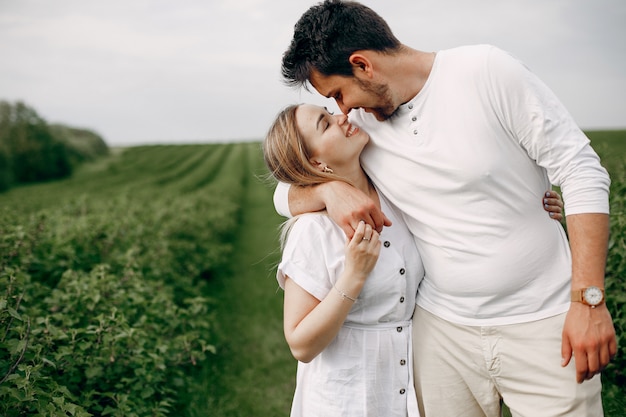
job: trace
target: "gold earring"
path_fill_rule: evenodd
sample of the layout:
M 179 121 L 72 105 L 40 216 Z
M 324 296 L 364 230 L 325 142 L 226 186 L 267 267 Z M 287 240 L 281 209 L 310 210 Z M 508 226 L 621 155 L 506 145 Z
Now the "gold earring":
M 333 174 L 333 170 L 330 168 L 326 166 L 323 168 L 323 172 L 331 174 Z

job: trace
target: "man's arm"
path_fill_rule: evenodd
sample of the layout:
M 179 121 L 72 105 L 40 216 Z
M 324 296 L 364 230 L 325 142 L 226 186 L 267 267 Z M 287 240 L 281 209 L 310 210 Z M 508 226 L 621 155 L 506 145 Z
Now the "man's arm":
M 325 204 L 320 190 L 321 186 L 311 186 L 305 187 L 292 185 L 289 189 L 288 199 L 289 209 L 292 214 L 295 215 L 317 211 L 325 210 Z
M 333 181 L 315 186 L 302 187 L 279 182 L 274 193 L 273 199 L 276 211 L 286 217 L 327 209 L 329 215 L 342 229 L 346 234 L 351 239 L 360 220 L 364 221 L 380 233 L 384 226 L 390 226 L 391 222 L 374 202 L 361 191 L 342 181 Z M 542 198 L 544 208 L 554 220 L 561 221 L 563 204 L 559 194 L 549 189 Z
M 391 222 L 382 212 L 377 204 L 364 193 L 352 186 L 342 181 L 334 181 L 313 186 L 290 186 L 288 192 L 288 210 L 285 209 L 283 200 L 285 189 L 279 190 L 278 187 L 284 187 L 280 183 L 275 192 L 274 199 L 275 206 L 278 212 L 284 215 L 288 214 L 295 215 L 326 209 L 330 217 L 339 225 L 349 238 L 352 237 L 360 221 L 364 221 L 380 233 L 384 226 L 390 226 Z
M 566 366 L 574 355 L 575 359 L 577 378 L 579 383 L 591 378 L 602 370 L 616 354 L 617 350 L 616 336 L 611 316 L 605 303 L 594 308 L 579 302 L 572 302 L 564 324 L 562 346 L 562 365 Z M 572 290 L 579 290 L 592 285 L 604 289 L 604 281 L 609 231 L 609 215 L 603 214 L 587 213 L 589 214 L 575 214 L 566 216 L 567 227 L 572 255 Z

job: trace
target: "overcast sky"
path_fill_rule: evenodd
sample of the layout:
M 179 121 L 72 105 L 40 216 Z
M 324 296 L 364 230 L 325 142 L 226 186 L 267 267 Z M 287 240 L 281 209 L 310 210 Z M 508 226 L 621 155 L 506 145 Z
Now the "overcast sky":
M 47 121 L 95 130 L 111 145 L 261 140 L 277 112 L 289 103 L 304 102 L 332 104 L 324 98 L 284 86 L 280 76 L 280 60 L 292 37 L 294 23 L 315 0 L 0 0 L 0 100 L 23 101 Z M 419 50 L 434 51 L 466 44 L 491 43 L 519 57 L 554 90 L 583 129 L 626 128 L 626 0 L 362 0 L 385 18 L 400 41 Z

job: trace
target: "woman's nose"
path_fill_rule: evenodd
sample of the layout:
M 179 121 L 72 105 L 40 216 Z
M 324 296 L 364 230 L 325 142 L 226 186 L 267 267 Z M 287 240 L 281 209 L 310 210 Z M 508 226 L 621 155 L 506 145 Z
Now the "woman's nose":
M 335 115 L 336 120 L 339 125 L 342 125 L 347 121 L 348 117 L 346 114 L 340 113 L 342 114 Z

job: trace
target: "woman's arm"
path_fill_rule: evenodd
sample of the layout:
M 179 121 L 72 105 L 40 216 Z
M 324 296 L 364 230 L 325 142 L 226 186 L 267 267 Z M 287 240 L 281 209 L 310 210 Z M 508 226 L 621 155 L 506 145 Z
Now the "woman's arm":
M 284 310 L 284 329 L 285 337 L 294 357 L 301 362 L 309 362 L 328 346 L 338 333 L 355 301 L 360 293 L 367 277 L 373 268 L 378 258 L 380 247 L 379 234 L 362 222 L 357 228 L 353 237 L 346 246 L 346 259 L 344 271 L 336 281 L 335 286 L 322 301 L 318 300 L 287 276 L 285 281 Z M 363 239 L 366 235 L 370 240 Z
M 545 194 L 543 198 L 543 202 L 544 210 L 546 210 L 551 218 L 558 221 L 563 221 L 563 212 L 562 214 L 563 206 L 563 202 L 561 198 L 560 194 L 552 190 L 548 190 Z

